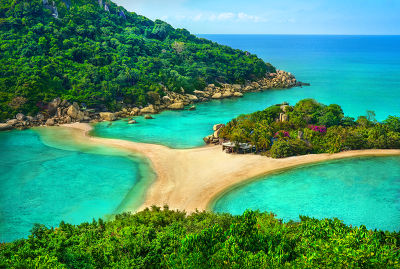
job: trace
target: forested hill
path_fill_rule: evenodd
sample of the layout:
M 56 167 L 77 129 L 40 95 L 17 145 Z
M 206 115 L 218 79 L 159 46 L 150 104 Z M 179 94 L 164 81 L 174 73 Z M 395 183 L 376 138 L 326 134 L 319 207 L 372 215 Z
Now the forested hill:
M 152 21 L 135 13 L 127 11 L 108 0 L 57 0 L 53 1 L 39 0 L 0 0 L 0 56 L 0 121 L 12 116 L 19 112 L 33 114 L 46 107 L 44 106 L 55 97 L 85 103 L 89 108 L 104 105 L 110 110 L 116 110 L 121 103 L 144 105 L 152 101 L 148 92 L 157 92 L 161 94 L 165 88 L 171 91 L 190 93 L 197 89 L 202 90 L 209 83 L 243 83 L 247 80 L 255 80 L 264 76 L 266 72 L 275 71 L 274 67 L 253 55 L 194 36 L 184 29 L 176 29 L 161 20 Z

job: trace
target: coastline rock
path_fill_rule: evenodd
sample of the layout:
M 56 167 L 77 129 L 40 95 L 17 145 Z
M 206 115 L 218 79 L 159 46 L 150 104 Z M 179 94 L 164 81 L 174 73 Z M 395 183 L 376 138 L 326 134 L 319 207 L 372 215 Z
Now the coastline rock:
M 213 126 L 213 131 L 216 131 L 223 127 L 225 127 L 225 124 L 217 124 Z
M 140 113 L 140 109 L 136 107 L 134 109 L 133 107 L 130 113 L 130 116 L 138 116 Z
M 155 119 L 150 115 L 146 115 L 145 114 L 144 119 Z
M 222 95 L 222 98 L 228 98 L 233 96 L 232 92 L 228 90 L 229 91 L 225 91 Z
M 132 119 L 132 120 L 129 121 L 128 124 L 136 124 L 137 122 L 137 121 Z
M 14 128 L 12 126 L 7 124 L 8 123 L 0 123 L 0 131 L 12 130 L 10 129 Z
M 187 93 L 187 97 L 188 97 L 190 101 L 195 102 L 199 101 L 198 100 L 198 97 L 194 95 L 188 94 Z
M 55 124 L 55 123 L 54 119 L 50 118 L 48 120 L 47 118 L 46 124 L 45 122 L 46 126 L 54 126 Z
M 188 110 L 192 111 L 195 110 L 196 110 L 196 106 L 192 105 L 194 106 L 191 106 Z
M 156 109 L 153 105 L 150 105 L 140 110 L 140 113 L 143 114 L 155 114 L 159 112 Z
M 114 113 L 108 112 L 102 112 L 99 114 L 101 119 L 107 121 L 115 121 L 116 119 L 116 115 Z
M 79 110 L 79 105 L 77 109 L 77 105 L 75 102 L 76 105 L 72 105 L 68 108 L 67 113 L 67 115 L 71 117 L 73 119 L 75 119 L 79 121 L 83 119 L 84 117 L 84 113 Z
M 45 118 L 43 114 L 39 113 L 38 113 L 36 117 L 38 121 L 43 121 Z
M 217 93 L 213 94 L 211 98 L 214 99 L 221 99 L 222 98 L 222 94 L 220 93 Z
M 17 119 L 14 119 L 7 121 L 6 124 L 12 126 L 16 125 L 18 122 L 18 120 Z
M 60 105 L 61 103 L 61 99 L 59 98 L 55 98 L 52 102 L 48 103 L 48 111 L 51 116 L 55 115 L 57 111 L 57 109 Z
M 222 129 L 223 128 L 220 128 L 214 132 L 213 135 L 214 138 L 219 138 L 219 135 Z
M 235 92 L 234 95 L 236 97 L 243 97 L 243 94 L 240 92 Z
M 204 137 L 203 140 L 206 144 L 210 144 L 213 139 L 213 136 L 211 135 Z
M 232 88 L 237 91 L 242 89 L 242 86 L 239 84 L 234 84 L 233 83 Z
M 25 115 L 21 113 L 19 113 L 16 115 L 16 119 L 19 121 L 23 121 L 25 119 Z
M 178 103 L 174 103 L 168 106 L 168 109 L 177 110 L 183 110 L 184 108 L 184 104 L 181 102 L 176 102 Z

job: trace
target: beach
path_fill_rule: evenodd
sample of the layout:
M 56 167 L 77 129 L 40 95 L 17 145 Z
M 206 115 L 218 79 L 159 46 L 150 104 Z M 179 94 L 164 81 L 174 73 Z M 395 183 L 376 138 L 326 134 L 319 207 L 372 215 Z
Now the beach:
M 91 143 L 121 149 L 142 155 L 148 159 L 157 176 L 154 182 L 147 191 L 144 203 L 138 207 L 128 205 L 125 211 L 139 211 L 153 205 L 160 206 L 168 205 L 170 209 L 183 210 L 189 213 L 198 210 L 209 210 L 213 202 L 224 193 L 234 187 L 278 171 L 304 165 L 326 161 L 347 158 L 367 156 L 387 156 L 400 155 L 400 150 L 366 150 L 350 151 L 333 154 L 318 154 L 298 156 L 282 159 L 274 159 L 258 155 L 245 155 L 225 154 L 219 146 L 207 146 L 191 149 L 172 149 L 162 145 L 139 143 L 122 140 L 95 137 L 88 135 L 93 126 L 83 123 L 76 123 L 53 128 L 68 128 L 75 143 L 87 144 Z

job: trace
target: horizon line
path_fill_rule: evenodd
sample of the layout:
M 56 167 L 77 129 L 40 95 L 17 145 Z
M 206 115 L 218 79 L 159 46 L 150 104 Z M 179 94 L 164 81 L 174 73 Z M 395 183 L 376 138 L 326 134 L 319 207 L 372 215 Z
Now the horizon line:
M 254 33 L 256 34 L 249 33 L 251 34 L 241 33 L 196 33 L 193 35 L 267 35 L 286 36 L 291 36 L 295 35 L 300 36 L 400 36 L 400 34 L 270 34 L 266 33 L 264 34 L 260 34 Z

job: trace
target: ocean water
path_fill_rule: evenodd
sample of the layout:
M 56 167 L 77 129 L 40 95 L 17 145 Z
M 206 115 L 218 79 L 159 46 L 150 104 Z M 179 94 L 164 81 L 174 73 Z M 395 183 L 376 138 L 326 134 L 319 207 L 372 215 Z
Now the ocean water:
M 296 88 L 285 90 L 274 90 L 261 93 L 251 93 L 240 99 L 221 100 L 198 104 L 196 111 L 173 112 L 169 111 L 155 116 L 155 120 L 146 120 L 138 118 L 139 124 L 128 126 L 127 121 L 117 121 L 110 126 L 106 123 L 96 124 L 93 134 L 104 137 L 125 139 L 133 141 L 162 144 L 174 148 L 189 148 L 203 145 L 202 138 L 212 132 L 212 125 L 219 123 L 225 123 L 238 115 L 264 109 L 268 106 L 286 101 L 294 104 L 298 101 L 305 98 L 314 98 L 320 102 L 328 104 L 335 103 L 341 105 L 346 115 L 353 116 L 365 115 L 367 110 L 375 110 L 377 120 L 383 120 L 389 115 L 400 115 L 400 57 L 400 36 L 307 36 L 279 35 L 201 35 L 216 42 L 252 52 L 280 69 L 286 70 L 293 73 L 300 81 L 312 83 L 310 87 Z
M 60 142 L 64 149 L 49 146 L 43 142 L 38 132 L 31 130 L 24 131 L 0 132 L 0 187 L 1 191 L 0 200 L 0 242 L 7 242 L 21 238 L 26 238 L 34 223 L 44 224 L 48 227 L 57 226 L 62 220 L 73 224 L 77 224 L 99 218 L 106 218 L 110 215 L 121 211 L 136 198 L 140 197 L 140 193 L 135 193 L 144 180 L 143 176 L 147 173 L 146 166 L 140 159 L 133 156 L 126 156 L 122 153 L 111 149 L 98 147 L 94 148 L 78 149 L 79 145 L 74 148 Z M 50 133 L 56 130 L 46 129 L 42 136 L 48 135 L 47 141 L 50 141 Z M 152 178 L 148 174 L 148 179 Z
M 285 221 L 294 220 L 299 220 L 299 215 L 308 216 L 320 219 L 337 217 L 346 224 L 355 226 L 364 225 L 370 229 L 379 229 L 393 231 L 400 231 L 400 157 L 375 157 L 373 158 L 361 158 L 349 159 L 313 165 L 295 169 L 269 176 L 229 191 L 216 201 L 213 206 L 213 210 L 217 212 L 228 212 L 234 214 L 240 214 L 249 209 L 272 212 Z

